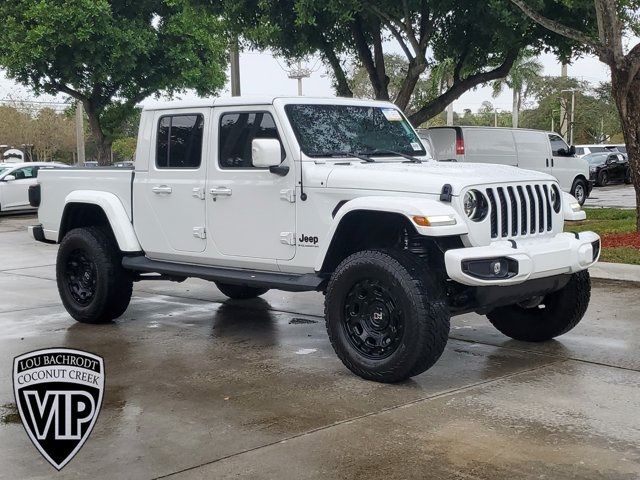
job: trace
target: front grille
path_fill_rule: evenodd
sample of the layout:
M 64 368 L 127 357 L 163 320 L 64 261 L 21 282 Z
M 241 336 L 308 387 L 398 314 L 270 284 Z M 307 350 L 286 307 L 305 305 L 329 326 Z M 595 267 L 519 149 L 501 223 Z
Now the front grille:
M 508 238 L 543 234 L 552 230 L 553 217 L 550 196 L 550 186 L 543 184 L 529 184 L 524 186 L 492 187 L 487 188 L 485 192 L 489 201 L 489 215 L 491 226 L 491 238 Z

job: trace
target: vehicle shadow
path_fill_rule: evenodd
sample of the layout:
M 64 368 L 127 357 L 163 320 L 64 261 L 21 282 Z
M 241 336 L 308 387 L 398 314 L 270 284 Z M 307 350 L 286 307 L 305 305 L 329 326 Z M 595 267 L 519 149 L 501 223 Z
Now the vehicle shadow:
M 215 311 L 212 326 L 211 336 L 233 342 L 246 343 L 255 343 L 260 346 L 272 345 L 277 343 L 277 321 L 267 301 L 259 298 L 245 301 L 229 300 L 222 303 Z

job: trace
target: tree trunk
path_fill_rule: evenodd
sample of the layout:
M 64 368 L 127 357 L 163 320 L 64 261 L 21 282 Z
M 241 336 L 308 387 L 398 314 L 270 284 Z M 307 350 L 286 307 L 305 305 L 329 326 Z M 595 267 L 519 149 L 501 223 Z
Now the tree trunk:
M 335 88 L 337 96 L 344 97 L 353 97 L 353 93 L 349 85 L 345 71 L 341 64 L 340 60 L 333 49 L 329 46 L 328 42 L 323 45 L 322 53 L 326 60 L 331 66 L 334 73 L 335 81 Z
M 407 108 L 410 102 L 416 86 L 421 74 L 426 70 L 426 62 L 419 62 L 415 59 L 412 59 L 409 63 L 408 69 L 400 90 L 395 100 L 395 104 L 404 111 L 407 111 Z
M 632 181 L 635 189 L 636 203 L 636 227 L 638 232 L 640 232 L 640 73 L 636 73 L 635 77 L 629 81 L 629 76 L 628 69 L 612 69 L 612 94 L 617 104 L 628 155 Z
M 519 116 L 520 100 L 519 102 L 520 93 L 515 87 L 513 90 L 512 117 L 512 128 L 518 128 L 519 120 Z
M 96 149 L 97 161 L 99 166 L 105 166 L 110 164 L 112 140 L 104 134 L 100 121 L 99 115 L 91 102 L 84 100 L 83 105 L 86 112 L 91 133 L 96 145 Z

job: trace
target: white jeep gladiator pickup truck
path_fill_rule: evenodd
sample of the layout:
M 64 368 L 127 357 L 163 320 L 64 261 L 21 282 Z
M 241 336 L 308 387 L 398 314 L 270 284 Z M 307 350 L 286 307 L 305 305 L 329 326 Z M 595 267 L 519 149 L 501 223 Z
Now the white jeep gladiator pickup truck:
M 347 99 L 277 98 L 238 98 L 168 103 L 143 108 L 134 169 L 78 169 L 44 170 L 30 192 L 31 203 L 39 208 L 39 224 L 29 227 L 36 240 L 60 244 L 56 268 L 58 291 L 69 314 L 82 323 L 104 323 L 121 316 L 128 306 L 134 282 L 152 278 L 182 281 L 191 276 L 213 281 L 224 294 L 237 300 L 259 296 L 271 289 L 325 292 L 326 331 L 337 354 L 349 370 L 364 378 L 382 382 L 397 382 L 425 371 L 438 360 L 447 342 L 451 316 L 473 311 L 483 314 L 503 334 L 522 341 L 543 341 L 566 333 L 582 319 L 590 299 L 589 267 L 599 258 L 600 239 L 594 232 L 564 233 L 564 222 L 586 218 L 574 197 L 560 191 L 556 179 L 546 174 L 498 165 L 433 162 L 403 113 L 390 103 Z

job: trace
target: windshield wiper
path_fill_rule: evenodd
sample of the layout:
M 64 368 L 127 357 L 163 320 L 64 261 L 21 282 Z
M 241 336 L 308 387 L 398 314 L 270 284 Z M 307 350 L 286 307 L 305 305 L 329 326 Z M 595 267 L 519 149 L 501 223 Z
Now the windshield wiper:
M 363 154 L 357 152 L 341 151 L 336 151 L 334 152 L 328 152 L 323 155 L 325 155 L 336 158 L 345 157 L 352 157 L 357 158 L 369 163 L 375 163 L 375 160 L 370 157 Z
M 376 153 L 387 154 L 396 155 L 407 159 L 412 163 L 422 163 L 422 160 L 421 160 L 416 157 L 403 153 L 387 149 L 376 149 L 374 150 L 365 152 L 365 153 L 370 154 L 378 154 Z

